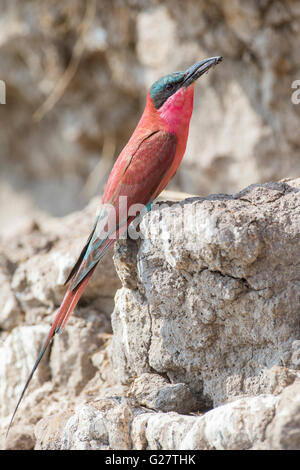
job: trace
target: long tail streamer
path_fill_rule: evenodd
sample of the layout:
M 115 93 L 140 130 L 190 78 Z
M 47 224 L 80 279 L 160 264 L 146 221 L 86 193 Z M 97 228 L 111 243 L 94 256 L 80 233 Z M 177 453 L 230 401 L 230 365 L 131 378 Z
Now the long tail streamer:
M 55 334 L 61 332 L 65 325 L 68 319 L 74 310 L 96 266 L 87 274 L 87 275 L 79 285 L 75 289 L 67 291 L 46 339 L 40 351 L 36 361 L 30 374 L 23 389 L 16 406 L 9 425 L 6 435 L 7 436 L 12 425 L 15 415 L 31 380 L 48 346 L 51 342 Z

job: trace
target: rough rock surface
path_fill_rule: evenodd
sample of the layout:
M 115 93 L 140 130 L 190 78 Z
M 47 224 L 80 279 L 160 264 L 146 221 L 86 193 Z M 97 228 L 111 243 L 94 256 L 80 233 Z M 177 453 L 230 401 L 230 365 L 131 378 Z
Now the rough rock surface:
M 300 281 L 299 277 L 300 223 L 300 179 L 252 186 L 233 196 L 213 195 L 205 199 L 195 198 L 175 204 L 158 204 L 143 220 L 140 226 L 140 237 L 137 242 L 121 242 L 114 257 L 123 286 L 116 295 L 116 306 L 112 316 L 113 336 L 113 363 L 119 377 L 124 384 L 135 382 L 136 397 L 140 397 L 138 382 L 145 373 L 160 374 L 172 384 L 186 385 L 194 398 L 186 403 L 192 411 L 222 404 L 236 396 L 266 393 L 277 394 L 294 379 L 299 368 L 299 335 Z
M 80 405 L 72 412 L 53 417 L 42 419 L 35 428 L 37 439 L 37 449 L 69 450 L 109 449 L 136 450 L 146 449 L 157 450 L 192 450 L 199 449 L 208 450 L 212 449 L 223 450 L 258 449 L 299 449 L 300 442 L 299 429 L 299 403 L 300 383 L 299 379 L 290 386 L 278 397 L 270 394 L 241 398 L 216 408 L 200 416 L 185 415 L 174 412 L 155 412 L 135 407 L 124 399 L 103 399 L 93 403 Z
M 225 56 L 222 65 L 199 81 L 196 88 L 195 108 L 186 155 L 175 183 L 184 191 L 204 195 L 216 192 L 236 192 L 251 183 L 279 179 L 299 174 L 299 128 L 300 106 L 292 103 L 293 81 L 300 78 L 299 39 L 300 8 L 297 0 L 272 1 L 212 0 L 117 0 L 56 2 L 15 0 L 1 2 L 0 35 L 0 79 L 5 81 L 7 90 L 6 105 L 0 105 L 1 180 L 22 191 L 27 188 L 40 208 L 50 210 L 57 216 L 85 204 L 80 197 L 86 179 L 101 157 L 111 162 L 130 136 L 144 106 L 146 90 L 153 81 L 163 74 L 186 67 L 201 58 L 219 54 Z M 18 205 L 24 205 L 22 193 Z M 92 191 L 98 189 L 91 183 Z
M 79 213 L 58 221 L 44 217 L 28 225 L 28 230 L 11 258 L 3 251 L 1 267 L 9 294 L 16 297 L 16 314 L 4 316 L 1 333 L 0 360 L 2 365 L 0 388 L 2 447 L 13 449 L 300 449 L 300 328 L 299 317 L 300 183 L 298 179 L 251 186 L 232 196 L 224 195 L 187 199 L 179 203 L 160 203 L 142 219 L 138 240 L 122 240 L 117 244 L 114 259 L 122 285 L 116 294 L 112 322 L 114 333 L 112 341 L 109 317 L 113 302 L 103 304 L 102 291 L 111 298 L 119 284 L 116 276 L 107 275 L 105 285 L 102 270 L 98 269 L 78 308 L 70 320 L 64 333 L 55 339 L 28 391 L 7 441 L 3 437 L 16 400 L 54 313 L 61 291 L 62 274 L 72 260 L 63 255 L 63 245 L 75 257 L 80 248 L 71 235 L 79 220 Z M 93 202 L 80 217 L 89 221 L 94 208 Z M 108 257 L 103 266 L 108 274 L 112 272 L 112 260 Z M 57 266 L 53 260 L 62 260 Z

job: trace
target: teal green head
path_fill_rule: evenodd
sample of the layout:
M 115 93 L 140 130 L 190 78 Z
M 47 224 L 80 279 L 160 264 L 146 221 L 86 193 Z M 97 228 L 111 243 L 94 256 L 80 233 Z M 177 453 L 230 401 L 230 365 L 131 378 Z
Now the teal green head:
M 156 109 L 159 109 L 168 99 L 171 96 L 175 93 L 182 87 L 188 88 L 192 84 L 202 75 L 209 70 L 210 67 L 219 63 L 223 60 L 221 56 L 216 56 L 196 63 L 187 69 L 185 72 L 181 71 L 172 73 L 161 78 L 154 83 L 151 87 L 150 91 L 150 95 Z

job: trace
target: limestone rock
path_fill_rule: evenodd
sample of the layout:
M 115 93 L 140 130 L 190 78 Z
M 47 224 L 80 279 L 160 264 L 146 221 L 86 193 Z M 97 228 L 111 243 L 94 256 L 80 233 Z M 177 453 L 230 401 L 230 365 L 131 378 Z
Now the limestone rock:
M 167 379 L 157 374 L 144 373 L 134 381 L 128 394 L 135 398 L 138 404 L 146 407 L 150 409 L 159 410 L 166 412 L 172 411 L 176 411 L 183 414 L 199 407 L 199 403 L 195 398 L 187 385 L 182 383 L 170 384 Z
M 51 417 L 41 419 L 38 423 L 35 428 L 35 434 L 38 438 L 35 449 L 38 450 L 48 449 L 49 450 L 55 450 L 59 448 L 60 444 L 61 433 L 68 420 L 73 412 L 69 411 L 63 414 L 58 414 L 55 418 Z
M 263 448 L 271 450 L 274 440 L 281 436 L 280 449 L 299 449 L 299 413 L 294 414 L 298 405 L 298 400 L 291 404 L 292 393 L 296 393 L 295 386 L 290 386 L 278 397 L 271 395 L 262 395 L 255 397 L 244 397 L 227 404 L 218 407 L 200 416 L 182 415 L 175 412 L 156 412 L 134 407 L 127 401 L 121 398 L 105 399 L 80 405 L 68 413 L 41 420 L 35 429 L 37 441 L 36 449 L 40 449 L 117 450 L 133 449 L 138 450 L 144 449 L 159 450 L 207 450 L 211 449 L 224 450 L 242 450 Z M 275 426 L 277 430 L 274 435 L 271 431 Z M 286 397 L 289 401 L 283 404 Z
M 216 406 L 236 396 L 266 393 L 279 393 L 294 380 L 298 372 L 299 305 L 300 201 L 300 179 L 262 185 L 254 185 L 233 196 L 213 195 L 205 199 L 195 198 L 176 204 L 160 204 L 142 219 L 141 238 L 135 243 L 122 241 L 116 252 L 116 262 L 124 287 L 117 293 L 115 310 L 112 316 L 113 336 L 113 359 L 116 376 L 124 383 L 131 383 L 144 373 L 159 373 L 173 384 L 186 384 L 193 394 L 195 400 L 204 407 Z M 125 273 L 130 273 L 131 278 L 128 282 Z
M 5 445 L 5 449 L 14 450 L 33 450 L 36 442 L 32 432 L 32 426 L 21 426 L 19 425 L 14 428 L 6 440 Z
M 18 228 L 10 240 L 13 251 L 4 251 L 0 261 L 0 271 L 7 293 L 17 300 L 16 310 L 4 317 L 0 348 L 1 374 L 0 381 L 1 449 L 167 449 L 300 449 L 299 386 L 299 319 L 300 179 L 251 186 L 234 195 L 213 195 L 207 198 L 196 197 L 179 202 L 159 202 L 140 224 L 140 239 L 119 241 L 115 250 L 115 262 L 122 284 L 115 297 L 115 307 L 112 317 L 113 339 L 111 333 L 109 309 L 119 281 L 109 273 L 114 270 L 111 258 L 91 283 L 63 333 L 55 338 L 34 378 L 22 404 L 8 439 L 4 440 L 11 413 L 55 313 L 55 308 L 63 291 L 62 280 L 69 264 L 74 262 L 78 253 L 71 249 L 69 258 L 63 254 L 68 243 L 80 250 L 80 236 L 88 235 L 78 230 L 78 239 L 73 237 L 75 227 L 94 218 L 94 202 L 83 212 L 58 220 L 41 215 L 23 230 L 22 242 L 18 243 Z
M 196 419 L 194 425 L 184 438 L 181 444 L 181 449 L 195 449 L 199 448 L 223 450 L 230 450 L 249 449 L 264 441 L 267 427 L 274 417 L 277 402 L 277 398 L 271 395 L 261 395 L 257 397 L 242 398 L 226 405 L 221 406 L 210 411 L 200 418 Z
M 53 419 L 42 420 L 36 427 L 37 445 L 37 449 L 57 449 L 66 450 L 70 449 L 79 450 L 85 450 L 98 449 L 102 450 L 115 449 L 126 450 L 131 449 L 130 428 L 132 410 L 124 400 L 110 400 L 103 400 L 91 406 L 87 404 L 83 404 L 76 407 L 72 415 L 64 415 L 56 417 L 54 423 Z M 53 431 L 55 434 L 55 441 L 53 438 Z
M 275 417 L 267 431 L 267 436 L 269 444 L 269 448 L 278 449 L 295 450 L 300 448 L 300 381 L 299 379 L 284 390 L 279 399 Z
M 20 323 L 22 317 L 21 310 L 16 297 L 11 287 L 11 276 L 14 269 L 12 264 L 5 254 L 0 252 L 0 328 L 3 330 L 10 330 L 14 327 Z
M 21 243 L 19 242 L 19 232 L 12 240 L 11 250 L 13 256 L 12 261 L 17 260 L 17 265 L 12 276 L 12 287 L 25 315 L 27 321 L 35 323 L 33 312 L 39 314 L 43 310 L 48 313 L 60 304 L 65 289 L 64 283 L 71 269 L 75 263 L 95 221 L 99 202 L 98 198 L 91 201 L 84 211 L 72 214 L 60 219 L 51 218 L 40 214 L 39 222 L 33 221 Z M 100 311 L 109 313 L 113 304 L 113 297 L 120 284 L 112 262 L 111 253 L 107 254 L 99 270 L 97 269 L 83 296 L 89 299 L 101 298 L 97 306 Z
M 0 381 L 0 416 L 2 417 L 12 413 L 24 385 L 31 370 L 47 333 L 49 328 L 45 325 L 37 325 L 33 326 L 20 326 L 13 329 L 12 333 L 8 336 L 0 347 L 1 378 Z M 47 361 L 43 360 L 32 382 L 32 387 L 37 386 L 45 381 L 49 379 L 49 370 Z

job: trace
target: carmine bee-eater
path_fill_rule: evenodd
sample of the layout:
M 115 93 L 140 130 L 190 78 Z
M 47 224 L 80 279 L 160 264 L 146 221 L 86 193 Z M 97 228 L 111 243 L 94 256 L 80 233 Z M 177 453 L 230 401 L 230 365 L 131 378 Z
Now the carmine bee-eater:
M 120 237 L 135 218 L 130 212 L 130 207 L 137 204 L 150 206 L 152 202 L 163 190 L 176 173 L 185 152 L 188 135 L 190 121 L 193 109 L 194 85 L 196 80 L 213 66 L 221 62 L 222 56 L 216 56 L 196 63 L 184 72 L 175 72 L 163 77 L 154 83 L 148 92 L 146 106 L 141 118 L 129 141 L 118 157 L 110 174 L 101 200 L 100 209 L 93 228 L 89 237 L 66 281 L 69 286 L 45 341 L 18 401 L 9 425 L 8 433 L 17 410 L 33 375 L 47 348 L 54 335 L 62 330 L 76 306 L 98 263 L 110 246 Z M 126 198 L 126 209 L 121 210 L 120 199 Z

